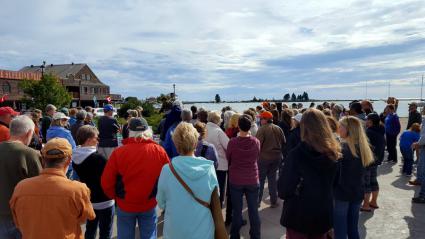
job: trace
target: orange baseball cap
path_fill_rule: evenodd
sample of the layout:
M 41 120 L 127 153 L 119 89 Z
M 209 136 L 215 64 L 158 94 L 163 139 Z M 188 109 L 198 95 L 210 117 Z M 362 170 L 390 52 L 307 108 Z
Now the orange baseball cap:
M 62 138 L 53 138 L 46 143 L 42 150 L 42 154 L 44 159 L 56 159 L 60 158 L 71 157 L 72 155 L 72 147 L 71 145 L 66 139 Z
M 20 114 L 20 113 L 15 111 L 10 107 L 0 107 L 0 116 L 6 115 L 11 114 L 9 115 L 16 116 Z
M 268 111 L 265 111 L 260 114 L 260 118 L 265 119 L 271 119 L 273 118 L 273 114 L 272 113 Z

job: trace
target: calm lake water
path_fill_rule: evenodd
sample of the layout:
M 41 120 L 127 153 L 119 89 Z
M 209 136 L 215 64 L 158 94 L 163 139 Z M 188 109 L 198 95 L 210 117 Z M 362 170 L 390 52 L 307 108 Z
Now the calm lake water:
M 201 107 L 207 110 L 212 111 L 220 111 L 223 107 L 228 106 L 232 107 L 235 111 L 242 112 L 250 107 L 254 108 L 262 103 L 257 102 L 255 103 L 204 103 L 188 104 L 184 104 L 184 108 L 190 108 L 193 104 L 199 108 Z M 400 117 L 408 117 L 408 105 L 411 101 L 400 100 L 398 108 L 397 113 Z M 381 113 L 384 109 L 387 104 L 383 101 L 374 101 L 373 104 L 375 112 Z M 337 104 L 341 104 L 348 108 L 350 101 L 338 101 Z M 309 106 L 311 102 L 301 102 L 305 108 Z M 323 103 L 324 102 L 315 102 L 316 105 Z M 292 105 L 292 102 L 287 104 Z

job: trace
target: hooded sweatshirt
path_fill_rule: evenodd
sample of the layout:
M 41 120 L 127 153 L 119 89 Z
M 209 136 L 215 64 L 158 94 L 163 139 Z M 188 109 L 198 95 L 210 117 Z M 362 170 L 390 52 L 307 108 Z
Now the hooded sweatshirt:
M 260 150 L 260 143 L 258 139 L 252 136 L 248 137 L 240 137 L 232 138 L 229 142 L 226 153 L 227 159 L 229 163 L 229 177 L 230 183 L 234 185 L 259 185 L 259 177 L 257 161 L 259 160 Z
M 79 177 L 81 182 L 85 183 L 91 191 L 91 200 L 93 208 L 97 210 L 108 208 L 114 205 L 114 200 L 111 200 L 106 196 L 101 187 L 101 176 L 105 167 L 107 161 L 105 157 L 98 153 L 96 147 L 78 147 L 73 150 L 72 161 L 73 168 L 77 173 Z
M 281 225 L 299 232 L 309 234 L 323 234 L 329 231 L 333 225 L 333 186 L 335 175 L 337 168 L 337 163 L 329 158 L 325 155 L 316 151 L 304 142 L 300 142 L 288 155 L 281 171 L 278 183 L 279 196 L 284 202 L 281 220 Z
M 197 202 L 184 188 L 177 180 L 171 171 L 169 165 L 163 167 L 158 184 L 158 192 L 156 198 L 160 208 L 165 209 L 164 228 L 164 239 L 171 238 L 177 238 L 196 239 L 201 238 L 210 239 L 214 238 L 214 222 L 210 210 Z M 200 157 L 180 156 L 174 158 L 172 164 L 178 174 L 191 189 L 198 198 L 209 203 L 214 188 L 218 187 L 218 183 L 214 167 L 213 162 Z

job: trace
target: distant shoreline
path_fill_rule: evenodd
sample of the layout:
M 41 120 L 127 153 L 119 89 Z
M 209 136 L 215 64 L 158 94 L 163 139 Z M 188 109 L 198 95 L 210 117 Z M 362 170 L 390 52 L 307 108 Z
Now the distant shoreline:
M 294 103 L 300 103 L 321 102 L 344 102 L 358 100 L 360 99 L 348 99 L 344 100 L 338 99 L 323 99 L 325 100 L 319 99 L 311 99 L 313 100 L 303 101 L 288 101 L 274 100 L 254 101 L 250 100 L 234 101 L 222 101 L 216 104 L 230 103 L 260 103 L 260 104 L 265 101 L 269 102 Z M 217 103 L 214 101 L 184 101 L 181 103 L 186 104 L 201 104 L 206 103 L 211 104 L 215 104 Z M 402 101 L 421 101 L 421 99 L 417 98 L 405 98 L 401 99 L 398 100 Z M 386 101 L 386 99 L 367 99 L 373 102 L 380 101 Z

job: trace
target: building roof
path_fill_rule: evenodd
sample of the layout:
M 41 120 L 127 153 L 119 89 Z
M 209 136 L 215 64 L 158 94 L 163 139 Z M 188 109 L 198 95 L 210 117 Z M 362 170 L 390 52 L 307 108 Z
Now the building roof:
M 84 66 L 85 68 L 86 64 L 77 64 L 71 63 L 73 64 L 67 64 L 53 65 L 55 64 L 46 65 L 44 71 L 46 73 L 50 73 L 55 75 L 62 79 L 64 78 L 68 78 L 68 75 L 71 74 L 76 75 Z M 37 72 L 41 73 L 41 66 L 35 66 L 31 65 L 33 66 L 26 66 L 19 71 L 24 72 L 30 72 L 34 73 Z
M 32 80 L 40 80 L 42 75 L 40 74 L 42 73 L 34 72 L 28 72 L 16 71 L 4 70 L 0 70 L 0 79 L 6 79 L 21 80 L 25 79 Z

